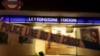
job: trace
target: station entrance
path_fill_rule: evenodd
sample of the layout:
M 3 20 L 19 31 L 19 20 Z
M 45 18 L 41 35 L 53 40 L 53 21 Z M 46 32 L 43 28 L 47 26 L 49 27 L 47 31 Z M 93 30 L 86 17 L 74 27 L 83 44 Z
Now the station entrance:
M 60 23 L 52 23 L 48 22 L 50 23 L 45 22 L 47 23 L 41 22 L 29 22 L 25 23 L 24 21 L 24 23 L 12 22 L 8 22 L 9 20 L 7 21 L 1 21 L 0 24 L 0 42 L 1 46 L 0 47 L 3 51 L 0 51 L 0 55 L 4 56 L 9 55 L 9 56 L 13 55 L 22 56 L 39 55 L 39 52 L 43 52 L 45 56 L 91 56 L 100 55 L 99 52 L 100 48 L 99 43 L 99 36 L 100 28 L 99 30 L 100 26 L 99 25 L 85 24 L 76 24 Z M 7 54 L 4 54 L 5 53 Z

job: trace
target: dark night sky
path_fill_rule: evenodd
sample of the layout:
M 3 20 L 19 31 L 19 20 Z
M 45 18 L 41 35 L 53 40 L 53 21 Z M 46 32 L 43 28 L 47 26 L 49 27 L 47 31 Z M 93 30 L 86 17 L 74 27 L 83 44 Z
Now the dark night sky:
M 72 0 L 66 1 L 68 0 L 21 0 L 23 1 L 23 5 L 21 9 L 22 10 L 41 10 L 46 11 L 44 10 L 49 11 L 80 11 L 85 12 L 83 11 L 92 12 L 100 12 L 100 5 L 99 7 L 100 3 L 99 2 L 95 0 L 93 1 L 84 1 Z M 0 9 L 3 9 L 2 3 L 0 3 Z

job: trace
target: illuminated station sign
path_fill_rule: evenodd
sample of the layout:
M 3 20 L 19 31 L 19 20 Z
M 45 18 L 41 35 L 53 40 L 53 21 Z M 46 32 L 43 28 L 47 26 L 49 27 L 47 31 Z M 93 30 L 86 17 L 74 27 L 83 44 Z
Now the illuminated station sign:
M 96 24 L 100 24 L 100 19 L 98 18 L 94 18 L 90 17 L 92 18 L 80 17 L 51 17 L 39 16 L 35 16 L 31 17 L 25 16 L 26 17 L 22 16 L 1 16 L 0 19 L 1 21 L 9 23 L 25 23 L 36 22 L 49 23 L 70 23 L 79 24 L 83 23 L 94 24 L 95 23 Z

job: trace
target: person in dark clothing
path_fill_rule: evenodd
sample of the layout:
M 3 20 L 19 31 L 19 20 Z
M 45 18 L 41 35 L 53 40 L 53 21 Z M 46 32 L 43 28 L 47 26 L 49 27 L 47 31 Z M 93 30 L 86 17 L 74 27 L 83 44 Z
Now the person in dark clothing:
M 44 56 L 44 54 L 41 50 L 39 53 L 39 56 Z

